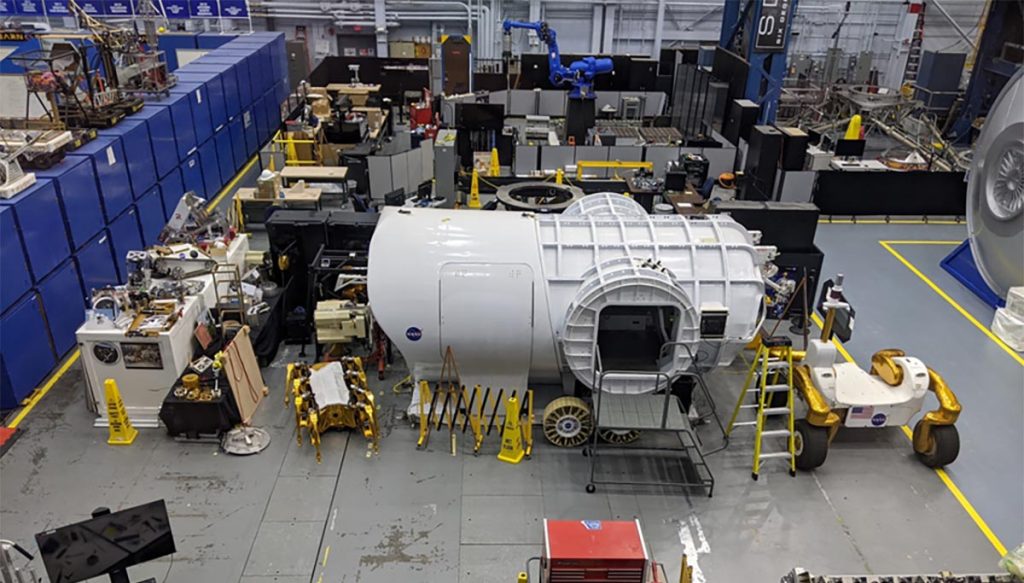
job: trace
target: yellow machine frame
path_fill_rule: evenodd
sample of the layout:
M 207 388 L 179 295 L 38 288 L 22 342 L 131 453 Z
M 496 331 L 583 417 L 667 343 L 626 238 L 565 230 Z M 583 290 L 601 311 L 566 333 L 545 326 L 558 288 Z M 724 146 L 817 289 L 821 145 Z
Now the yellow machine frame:
M 308 365 L 304 363 L 291 363 L 287 366 L 285 404 L 294 403 L 297 432 L 296 438 L 299 446 L 303 445 L 303 430 L 305 429 L 309 440 L 315 449 L 317 462 L 321 462 L 321 434 L 331 429 L 358 429 L 370 443 L 369 455 L 379 453 L 380 434 L 377 408 L 372 390 L 369 388 L 361 359 L 357 357 L 346 357 L 341 359 L 351 396 L 350 403 L 318 407 L 309 383 L 311 373 L 329 364 L 325 362 Z
M 653 162 L 625 161 L 578 161 L 576 164 L 577 169 L 576 174 L 576 180 L 583 179 L 583 172 L 585 168 L 599 168 L 626 169 L 646 169 L 653 172 L 654 166 Z M 615 172 L 614 178 L 619 179 L 618 172 Z

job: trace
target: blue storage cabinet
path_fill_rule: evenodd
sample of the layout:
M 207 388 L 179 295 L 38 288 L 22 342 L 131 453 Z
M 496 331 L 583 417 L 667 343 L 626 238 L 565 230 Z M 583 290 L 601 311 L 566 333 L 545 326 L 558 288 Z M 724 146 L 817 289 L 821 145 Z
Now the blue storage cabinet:
M 254 98 L 263 94 L 272 82 L 272 72 L 273 66 L 269 54 L 269 46 L 259 40 L 241 40 L 222 47 L 214 54 L 219 55 L 246 55 L 249 66 L 250 79 Z
M 233 72 L 236 79 L 236 88 L 240 110 L 244 108 L 252 103 L 253 97 L 252 85 L 249 74 L 249 64 L 244 56 L 230 55 L 218 55 L 218 50 L 196 59 L 196 63 L 207 67 L 212 66 L 228 67 Z
M 158 179 L 161 179 L 178 167 L 180 160 L 178 156 L 171 112 L 169 108 L 155 104 L 146 106 L 139 112 L 129 117 L 126 121 L 140 121 L 146 123 L 150 135 L 151 149 L 155 164 Z
M 216 75 L 221 79 L 227 117 L 231 118 L 239 114 L 241 107 L 237 74 L 231 65 L 203 63 L 198 59 L 181 69 L 182 73 L 191 74 L 195 73 Z
M 262 141 L 259 138 L 257 128 L 257 120 L 256 107 L 254 104 L 242 113 L 242 126 L 246 149 L 246 152 L 251 154 L 257 152 Z
M 169 71 L 173 71 L 179 68 L 177 53 L 177 49 L 194 49 L 198 48 L 196 33 L 175 33 L 164 33 L 159 36 L 158 45 L 159 49 L 165 51 L 165 56 Z M 187 14 L 182 16 L 187 17 Z
M 88 159 L 68 157 L 59 163 L 46 170 L 34 170 L 37 179 L 49 179 L 55 185 L 64 221 L 72 249 L 78 249 L 103 229 L 106 223 L 103 212 L 102 201 L 93 165 Z
M 75 259 L 81 280 L 83 294 L 86 298 L 91 296 L 93 290 L 117 284 L 118 280 L 118 273 L 113 254 L 109 233 L 106 229 L 91 240 L 75 254 Z
M 183 182 L 181 170 L 175 167 L 175 170 L 162 180 L 160 184 L 162 203 L 164 210 L 165 219 L 169 221 L 179 201 L 186 191 Z
M 32 285 L 32 281 L 21 240 L 18 234 L 13 209 L 6 206 L 0 206 L 0 312 L 5 311 L 27 292 Z
M 157 243 L 159 234 L 166 224 L 166 220 L 160 188 L 155 186 L 136 202 L 143 244 L 148 246 Z
M 232 145 L 230 128 L 226 126 L 216 133 L 213 140 L 216 146 L 218 156 L 220 175 L 229 177 L 233 177 L 237 168 L 234 157 L 234 150 Z
M 144 246 L 142 240 L 137 211 L 134 205 L 124 213 L 110 222 L 108 226 L 115 263 L 118 274 L 118 282 L 123 284 L 127 278 L 125 262 L 128 251 L 142 250 Z
M 276 80 L 273 76 L 274 64 L 271 54 L 271 46 L 264 41 L 255 39 L 239 38 L 218 50 L 215 54 L 236 54 L 240 51 L 244 51 L 249 54 L 250 72 L 253 88 L 254 96 L 263 94 Z
M 218 161 L 218 155 L 214 140 L 212 139 L 200 146 L 198 154 L 202 162 L 201 172 L 203 177 L 204 187 L 208 197 L 212 198 L 219 192 L 221 187 L 230 177 L 222 178 Z
M 202 163 L 198 153 L 194 153 L 185 160 L 180 167 L 182 178 L 183 187 L 185 192 L 190 191 L 194 192 L 198 196 L 203 197 L 207 197 L 202 171 Z
M 175 143 L 178 160 L 182 161 L 192 153 L 197 145 L 194 120 L 192 114 L 191 104 L 188 95 L 179 93 L 173 94 L 159 103 L 150 104 L 145 107 L 160 107 L 168 109 L 175 138 Z
M 259 144 L 266 142 L 269 137 L 269 128 L 270 126 L 266 111 L 267 95 L 265 92 L 262 96 L 255 101 L 253 108 L 253 113 L 255 118 L 257 137 Z
M 237 170 L 245 164 L 249 156 L 248 152 L 246 148 L 241 115 L 229 122 L 228 126 L 231 136 L 232 149 L 235 161 L 235 170 Z
M 210 109 L 210 97 L 204 83 L 188 83 L 180 82 L 170 90 L 172 97 L 176 95 L 183 95 L 187 97 L 190 104 L 195 132 L 195 139 L 197 144 L 202 144 L 212 136 L 213 132 Z
M 49 372 L 56 364 L 56 357 L 51 346 L 42 310 L 42 306 L 36 293 L 32 293 L 0 316 L 0 328 L 6 332 L 0 335 L 0 409 L 6 410 L 14 408 L 40 384 Z
M 124 120 L 111 128 L 100 130 L 99 135 L 106 137 L 116 137 L 120 139 L 123 148 L 128 169 L 128 173 L 134 197 L 137 198 L 145 193 L 157 183 L 157 174 L 150 135 L 148 126 L 144 120 L 137 120 L 129 118 Z
M 104 215 L 108 221 L 128 208 L 133 199 L 124 149 L 119 138 L 106 136 L 97 138 L 80 147 L 66 157 L 71 159 L 83 158 L 92 163 L 103 205 Z
M 177 73 L 179 82 L 188 83 L 202 83 L 206 88 L 209 99 L 209 108 L 212 128 L 215 131 L 227 123 L 227 108 L 225 103 L 223 82 L 219 74 L 211 73 L 187 72 L 183 70 Z
M 60 205 L 55 186 L 51 180 L 37 180 L 35 184 L 10 199 L 0 200 L 0 206 L 9 207 L 13 212 L 14 223 L 28 262 L 29 269 L 34 282 L 40 281 L 70 255 L 70 248 L 60 209 Z
M 214 33 L 200 33 L 197 37 L 198 49 L 215 49 L 237 38 L 237 35 Z
M 38 285 L 38 293 L 41 300 L 52 343 L 58 358 L 62 357 L 76 345 L 75 331 L 85 321 L 85 296 L 82 290 L 77 265 L 69 258 L 51 274 Z

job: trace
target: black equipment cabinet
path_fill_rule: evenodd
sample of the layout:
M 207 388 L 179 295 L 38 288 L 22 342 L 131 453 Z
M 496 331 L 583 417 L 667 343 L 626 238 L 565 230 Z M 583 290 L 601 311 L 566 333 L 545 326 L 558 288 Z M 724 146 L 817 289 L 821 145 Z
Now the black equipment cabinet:
M 746 200 L 771 200 L 774 194 L 775 180 L 782 152 L 783 134 L 774 127 L 766 125 L 756 125 L 751 130 L 748 142 L 749 143 L 744 170 L 744 178 L 738 193 L 739 198 Z

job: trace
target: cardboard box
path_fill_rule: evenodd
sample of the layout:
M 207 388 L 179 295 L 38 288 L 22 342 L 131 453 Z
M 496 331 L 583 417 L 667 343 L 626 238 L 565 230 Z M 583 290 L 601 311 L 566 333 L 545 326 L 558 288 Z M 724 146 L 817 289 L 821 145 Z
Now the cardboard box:
M 255 198 L 260 199 L 265 199 L 270 200 L 275 199 L 282 188 L 282 181 L 279 173 L 275 172 L 272 178 L 265 180 L 258 178 Z

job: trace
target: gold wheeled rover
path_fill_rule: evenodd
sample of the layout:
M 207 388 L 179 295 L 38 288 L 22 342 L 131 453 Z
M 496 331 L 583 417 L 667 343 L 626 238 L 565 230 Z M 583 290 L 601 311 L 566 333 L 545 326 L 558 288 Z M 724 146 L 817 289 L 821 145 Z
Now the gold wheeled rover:
M 316 459 L 319 464 L 322 460 L 320 445 L 322 434 L 331 429 L 358 429 L 370 443 L 369 455 L 379 453 L 379 440 L 380 436 L 377 407 L 373 393 L 368 385 L 361 358 L 355 357 L 345 357 L 339 360 L 344 371 L 344 379 L 347 386 L 349 398 L 347 403 L 326 404 L 322 406 L 318 404 L 310 382 L 311 375 L 332 363 L 326 362 L 310 365 L 303 363 L 292 363 L 287 366 L 285 403 L 294 402 L 297 431 L 296 437 L 299 447 L 303 442 L 303 430 L 307 433 L 310 442 L 316 450 Z

